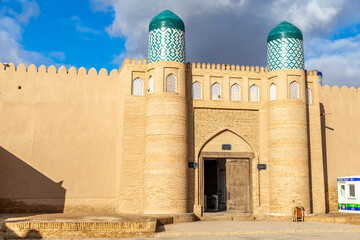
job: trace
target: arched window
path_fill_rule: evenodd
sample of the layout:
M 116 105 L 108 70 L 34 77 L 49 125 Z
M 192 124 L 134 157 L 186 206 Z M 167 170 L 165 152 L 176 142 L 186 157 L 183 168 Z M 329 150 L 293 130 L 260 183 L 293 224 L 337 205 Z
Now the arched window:
M 150 76 L 149 81 L 149 93 L 153 93 L 153 83 L 154 85 L 153 81 L 153 78 L 154 77 Z
M 275 84 L 271 84 L 270 89 L 270 100 L 276 100 L 277 98 L 277 89 Z
M 171 74 L 166 77 L 166 92 L 176 92 L 177 90 L 177 81 L 176 77 L 172 74 Z
M 143 82 L 140 78 L 136 78 L 133 82 L 133 89 L 132 94 L 135 95 L 142 96 L 143 94 Z
M 211 88 L 211 94 L 212 98 L 210 99 L 215 100 L 220 100 L 221 98 L 221 88 L 220 84 L 216 83 L 214 83 Z
M 312 95 L 311 90 L 312 89 L 306 88 L 306 100 L 307 104 L 312 104 Z
M 234 101 L 240 101 L 241 99 L 241 89 L 239 85 L 238 84 L 234 84 L 233 86 L 232 84 L 231 91 L 231 100 Z
M 295 81 L 294 81 L 290 83 L 289 88 L 289 98 L 292 99 L 299 99 L 299 84 Z
M 192 98 L 195 99 L 202 99 L 202 85 L 198 82 L 194 82 L 192 86 Z
M 257 85 L 252 85 L 249 90 L 250 90 L 249 99 L 250 102 L 259 102 L 259 89 Z

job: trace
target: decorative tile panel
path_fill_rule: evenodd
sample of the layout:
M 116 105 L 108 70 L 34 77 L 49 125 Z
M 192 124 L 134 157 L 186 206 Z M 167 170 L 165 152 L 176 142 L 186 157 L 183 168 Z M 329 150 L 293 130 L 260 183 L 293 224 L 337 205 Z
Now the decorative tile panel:
M 162 28 L 160 29 L 154 29 L 149 32 L 149 42 L 148 61 L 149 63 L 159 61 L 175 61 L 184 63 L 186 62 L 185 49 L 185 32 L 178 29 L 172 28 Z
M 267 61 L 268 71 L 271 71 L 281 69 L 297 69 L 304 70 L 304 60 L 303 45 L 302 40 L 294 38 L 285 38 L 283 39 L 279 39 L 273 40 L 268 42 L 268 50 Z

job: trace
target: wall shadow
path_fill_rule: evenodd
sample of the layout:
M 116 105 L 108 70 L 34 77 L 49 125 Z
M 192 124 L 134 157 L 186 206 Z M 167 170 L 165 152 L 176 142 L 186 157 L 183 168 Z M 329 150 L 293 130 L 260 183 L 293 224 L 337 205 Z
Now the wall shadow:
M 18 216 L 26 212 L 26 217 L 30 213 L 62 213 L 64 210 L 64 206 L 66 189 L 62 187 L 62 181 L 58 182 L 59 183 L 53 181 L 40 172 L 35 169 L 13 154 L 2 147 L 0 147 L 0 213 L 20 213 L 15 215 Z
M 323 163 L 324 180 L 325 190 L 325 212 L 328 213 L 329 213 L 330 209 L 329 197 L 328 182 L 328 169 L 327 162 L 326 133 L 326 129 L 335 130 L 326 126 L 325 111 L 324 105 L 321 102 L 320 105 L 320 112 L 321 130 L 322 147 Z
M 310 132 L 310 112 L 309 105 L 306 101 L 306 115 L 307 131 L 307 135 L 308 153 L 308 164 L 309 182 L 309 189 L 310 207 L 310 213 L 313 213 L 313 205 L 314 207 L 313 200 L 313 187 L 312 174 L 313 176 L 312 169 L 311 151 Z M 307 74 L 305 74 L 306 89 L 307 87 L 308 89 L 308 81 Z
M 188 162 L 192 162 L 196 161 L 195 156 L 195 148 L 194 150 L 195 145 L 194 124 L 194 112 L 192 94 L 192 69 L 190 63 L 187 63 L 186 72 L 186 79 L 185 84 L 187 104 L 188 120 L 188 130 L 187 128 L 188 136 Z M 196 194 L 195 193 L 195 172 L 199 169 L 188 168 L 188 193 L 189 191 L 188 200 L 189 204 L 188 205 L 188 212 L 195 212 L 193 207 L 196 203 L 195 198 Z

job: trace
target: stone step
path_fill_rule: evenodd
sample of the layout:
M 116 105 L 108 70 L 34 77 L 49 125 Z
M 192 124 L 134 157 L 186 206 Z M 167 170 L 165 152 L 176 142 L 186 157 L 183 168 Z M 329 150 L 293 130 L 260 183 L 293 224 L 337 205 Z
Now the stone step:
M 25 214 L 0 214 L 0 239 L 9 238 L 99 238 L 114 238 L 137 237 L 153 237 L 158 227 L 164 226 L 165 224 L 169 224 L 195 221 L 195 216 L 193 213 L 177 214 L 165 214 L 149 215 L 143 214 L 125 215 L 110 213 L 83 213 L 37 214 L 23 213 Z
M 250 221 L 255 220 L 255 218 L 252 214 L 242 213 L 233 213 L 221 212 L 219 213 L 204 213 L 203 216 L 198 220 L 205 221 Z
M 105 238 L 138 237 L 149 237 L 154 236 L 156 229 L 156 220 L 154 221 L 136 221 L 126 222 L 128 221 L 114 222 L 55 222 L 47 221 L 43 222 L 39 221 L 11 222 L 7 222 L 1 223 L 0 238 L 42 238 Z

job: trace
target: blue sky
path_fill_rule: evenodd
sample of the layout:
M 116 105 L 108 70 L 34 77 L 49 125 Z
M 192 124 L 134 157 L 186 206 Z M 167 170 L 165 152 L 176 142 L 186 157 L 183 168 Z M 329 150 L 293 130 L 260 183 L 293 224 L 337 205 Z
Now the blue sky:
M 186 26 L 187 62 L 224 63 L 239 65 L 266 65 L 266 38 L 269 30 L 282 21 L 286 20 L 298 26 L 304 34 L 305 64 L 307 69 L 317 69 L 323 72 L 325 84 L 343 86 L 341 85 L 360 87 L 360 1 L 353 0 L 221 0 L 73 0 L 0 0 L 0 61 L 5 62 L 41 65 L 70 66 L 111 70 L 120 67 L 125 57 L 147 58 L 148 23 L 155 15 L 165 9 L 171 10 L 182 18 Z

